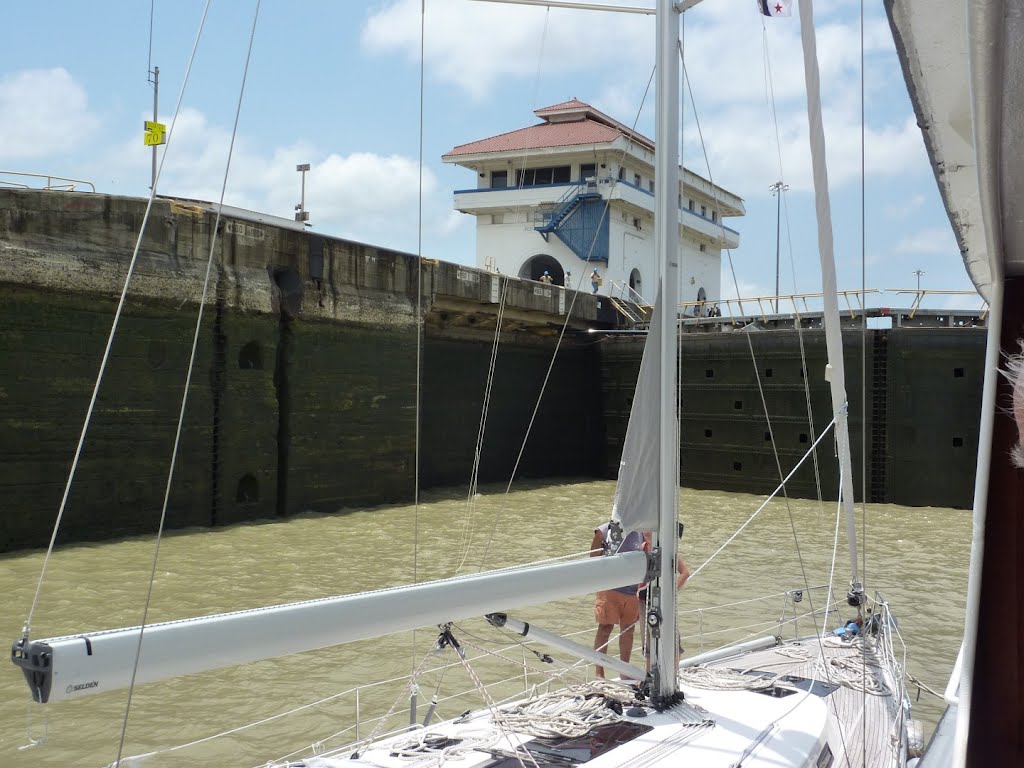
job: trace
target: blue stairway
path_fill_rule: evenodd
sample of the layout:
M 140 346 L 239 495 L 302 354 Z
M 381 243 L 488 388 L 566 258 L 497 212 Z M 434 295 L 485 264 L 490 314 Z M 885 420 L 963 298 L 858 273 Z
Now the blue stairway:
M 609 254 L 609 225 L 604 202 L 598 192 L 589 190 L 586 185 L 577 185 L 570 188 L 556 204 L 552 211 L 544 214 L 544 221 L 534 228 L 547 240 L 552 232 L 583 261 L 607 261 Z

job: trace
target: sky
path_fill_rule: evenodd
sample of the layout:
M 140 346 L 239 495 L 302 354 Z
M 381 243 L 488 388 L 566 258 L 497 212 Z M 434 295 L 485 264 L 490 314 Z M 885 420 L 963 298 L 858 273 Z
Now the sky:
M 426 0 L 421 47 L 421 0 L 261 0 L 224 202 L 290 218 L 300 195 L 299 163 L 310 163 L 304 196 L 314 231 L 464 264 L 475 264 L 475 218 L 452 210 L 452 191 L 476 186 L 474 172 L 441 162 L 441 155 L 458 145 L 536 123 L 533 110 L 576 97 L 653 138 L 655 92 L 645 94 L 654 64 L 654 17 L 505 5 L 469 0 Z M 92 181 L 99 192 L 143 197 L 149 193 L 151 153 L 143 144 L 143 120 L 152 120 L 153 92 L 146 73 L 152 64 L 160 68 L 160 120 L 173 128 L 157 192 L 215 201 L 219 199 L 256 6 L 255 0 L 211 1 L 184 93 L 182 89 L 206 0 L 152 0 L 139 0 L 5 2 L 5 54 L 0 61 L 0 169 L 54 174 Z M 741 235 L 740 247 L 723 258 L 723 295 L 748 297 L 774 294 L 778 234 L 781 294 L 819 291 L 820 285 L 798 17 L 762 18 L 754 0 L 707 0 L 684 15 L 684 46 L 688 85 L 682 120 L 683 165 L 745 199 L 746 216 L 725 221 Z M 891 289 L 971 290 L 910 105 L 882 3 L 864 2 L 864 152 L 862 177 L 860 0 L 831 0 L 815 9 L 839 289 L 885 289 L 869 305 L 908 306 L 910 299 Z M 933 308 L 979 308 L 977 296 L 935 295 L 926 301 Z M 779 179 L 789 185 L 780 202 L 768 189 Z M 653 5 L 653 0 L 607 0 L 608 4 Z

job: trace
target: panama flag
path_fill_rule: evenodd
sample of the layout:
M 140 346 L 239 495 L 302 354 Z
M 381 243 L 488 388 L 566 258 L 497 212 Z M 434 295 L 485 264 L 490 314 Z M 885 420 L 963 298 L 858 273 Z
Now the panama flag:
M 765 16 L 774 17 L 787 17 L 791 16 L 791 0 L 758 0 L 759 7 L 761 11 Z

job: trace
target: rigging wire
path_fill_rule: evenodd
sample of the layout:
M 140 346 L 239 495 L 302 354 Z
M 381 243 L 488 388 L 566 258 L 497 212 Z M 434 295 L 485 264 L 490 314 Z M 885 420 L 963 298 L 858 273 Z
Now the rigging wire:
M 577 287 L 565 312 L 565 318 L 563 322 L 533 409 L 531 416 L 504 493 L 506 499 L 510 492 L 541 404 L 545 390 L 559 352 L 579 294 L 578 286 L 582 286 L 585 275 L 581 274 L 577 279 Z M 502 504 L 495 516 L 488 539 L 478 563 L 478 569 L 482 569 L 485 562 L 499 522 L 504 512 L 504 504 Z M 595 234 L 591 241 L 586 261 L 588 265 L 597 241 L 597 233 L 609 213 L 611 194 L 605 201 Z M 634 133 L 652 84 L 655 73 L 653 69 L 634 119 L 632 131 Z M 620 153 L 620 165 L 627 151 L 625 146 Z M 613 181 L 613 190 L 618 181 Z
M 865 96 L 865 62 L 864 1 L 860 1 L 860 120 L 861 206 L 861 277 L 863 301 L 866 305 L 866 177 Z M 867 338 L 866 307 L 862 306 L 861 329 L 861 360 L 862 388 L 861 392 L 862 422 L 861 446 L 862 450 L 861 492 L 862 523 L 861 542 L 861 584 L 866 582 L 866 563 L 867 490 L 867 398 L 867 375 L 866 370 Z
M 261 3 L 261 0 L 256 0 L 256 3 L 231 136 L 213 230 L 210 239 L 210 245 L 201 297 L 199 302 L 187 373 L 184 386 L 157 533 L 149 581 L 131 673 L 115 766 L 119 765 L 122 757 L 140 657 L 156 575 L 156 571 L 179 448 L 202 322 L 220 223 L 244 95 Z
M 481 461 L 483 445 L 492 392 L 497 355 L 500 342 L 500 333 L 503 320 L 509 282 L 509 278 L 500 278 L 503 283 L 496 315 L 495 328 L 487 374 L 476 443 L 474 449 L 474 459 L 467 498 L 466 513 L 462 534 L 462 554 L 455 572 L 459 573 L 464 566 L 471 550 L 474 533 L 473 524 L 479 480 L 479 469 Z
M 550 7 L 546 7 L 538 52 L 537 66 L 534 78 L 533 91 L 531 103 L 535 109 L 539 99 L 540 80 L 543 67 L 543 57 L 545 49 L 550 17 Z M 525 186 L 526 166 L 531 156 L 527 151 L 523 157 L 521 166 L 515 187 L 520 190 Z M 512 211 L 513 223 L 518 223 L 519 215 L 522 206 L 518 201 Z
M 417 288 L 416 311 L 416 365 L 414 463 L 414 517 L 413 534 L 412 583 L 418 583 L 418 558 L 420 491 L 420 468 L 422 387 L 423 327 L 422 297 L 423 293 L 423 254 L 422 250 L 423 206 L 424 127 L 425 39 L 425 0 L 421 0 L 420 17 L 419 117 L 418 154 L 417 231 Z M 410 652 L 411 666 L 416 666 L 416 629 L 411 632 Z
M 765 414 L 766 421 L 769 427 L 769 434 L 772 443 L 773 453 L 780 478 L 782 477 L 782 470 L 770 418 L 765 400 L 760 374 L 757 368 L 756 359 L 748 330 L 747 335 L 748 343 L 754 364 L 755 375 Z M 775 493 L 781 488 L 786 500 L 786 505 L 793 535 L 794 544 L 805 586 L 809 587 L 809 583 L 804 562 L 801 553 L 792 510 L 785 489 L 786 480 L 796 471 L 795 467 L 788 477 L 783 479 L 779 487 Z M 697 115 L 696 105 L 693 101 L 692 88 L 690 88 L 691 103 L 694 103 L 694 113 L 699 135 L 701 139 L 701 143 L 704 150 L 705 161 L 708 169 L 709 181 L 714 184 L 710 168 L 710 164 L 707 158 L 707 153 Z M 734 287 L 738 298 L 740 294 L 730 249 L 726 249 L 728 257 L 730 268 L 734 282 Z M 820 645 L 821 641 L 813 606 L 813 601 L 811 604 L 811 614 L 815 629 L 816 636 Z M 773 119 L 775 119 L 776 129 L 777 147 L 781 146 L 778 140 L 777 121 L 774 105 L 774 96 L 772 91 L 770 102 L 772 106 Z M 803 369 L 806 372 L 806 360 L 804 356 L 804 349 L 802 341 L 802 331 L 801 334 L 801 357 Z M 805 395 L 808 401 L 808 409 L 809 407 L 809 394 L 806 374 L 804 377 L 805 387 Z M 809 451 L 815 458 L 815 467 L 817 471 L 815 447 L 818 444 L 816 440 Z M 684 61 L 684 75 L 688 88 L 691 86 L 686 71 Z M 715 204 L 717 208 L 720 203 L 716 189 L 715 194 Z M 816 472 L 816 478 L 818 481 L 818 488 L 819 498 L 821 497 L 820 482 Z M 764 19 L 762 19 L 762 28 L 763 36 L 766 35 Z M 845 738 L 840 730 L 840 734 L 844 747 L 846 751 Z M 691 578 L 703 567 L 706 563 L 691 574 Z M 680 43 L 679 48 L 680 57 L 682 57 L 682 47 Z M 779 147 L 780 161 L 780 174 L 781 172 L 781 150 Z M 767 53 L 767 47 L 765 44 L 765 57 L 768 58 Z M 731 539 L 720 547 L 719 552 Z M 826 678 L 829 674 L 829 670 L 826 667 Z M 813 599 L 808 591 L 808 597 L 811 601 Z M 830 428 L 834 425 L 834 418 Z M 712 557 L 717 556 L 717 551 Z M 805 455 L 801 462 L 805 459 L 807 454 Z M 798 332 L 799 328 L 800 323 L 798 323 Z
M 865 88 L 864 2 L 861 0 L 859 9 L 860 79 L 860 136 L 861 206 L 860 210 L 861 226 L 861 274 L 862 304 L 866 305 L 866 219 L 866 206 L 865 191 L 866 187 L 865 164 Z M 867 424 L 866 400 L 867 377 L 866 371 L 867 339 L 867 322 L 866 306 L 862 306 L 861 319 L 861 406 L 862 414 L 861 447 L 862 462 L 861 467 L 861 508 L 862 512 L 861 551 L 862 562 L 860 578 L 862 584 L 866 583 L 866 553 L 867 483 Z M 866 729 L 862 729 L 862 754 L 867 754 Z M 862 677 L 866 677 L 866 655 L 861 654 Z M 866 699 L 867 694 L 866 690 L 862 696 Z
M 151 0 L 149 31 L 149 38 L 147 60 L 147 77 L 152 71 L 152 58 L 154 17 L 154 10 L 155 0 Z
M 678 46 L 679 55 L 683 65 L 683 74 L 693 110 L 695 124 L 700 142 L 709 179 L 712 186 L 714 210 L 718 212 L 718 219 L 722 217 L 721 202 L 716 188 L 691 84 L 683 56 L 681 42 Z M 802 326 L 798 319 L 797 328 L 801 357 L 805 396 L 812 442 L 816 440 L 807 373 L 807 365 Z M 762 404 L 772 440 L 773 455 L 781 478 L 782 472 L 769 413 L 765 404 L 762 390 Z M 742 308 L 741 294 L 730 248 L 725 248 L 733 282 L 734 291 Z M 779 152 L 780 176 L 782 163 L 777 120 L 773 92 L 770 101 L 776 135 L 776 145 Z M 812 456 L 819 502 L 822 497 L 818 460 L 816 453 Z M 751 354 L 754 361 L 754 373 L 760 391 L 762 386 L 760 374 L 748 332 L 748 343 L 751 347 Z M 790 243 L 790 260 L 793 270 L 792 248 Z M 765 58 L 767 61 L 767 50 L 765 42 Z M 789 225 L 787 208 L 787 233 Z M 762 31 L 764 36 L 764 25 L 762 21 Z
M 688 582 L 692 580 L 713 560 L 745 529 L 770 502 L 789 479 L 793 476 L 816 446 L 835 425 L 835 418 L 825 428 L 816 443 L 812 444 L 808 450 L 791 471 L 739 529 L 731 536 L 710 556 L 697 568 L 691 572 Z
M 770 50 L 768 42 L 767 26 L 762 19 L 762 49 L 765 77 L 765 95 L 771 112 L 779 171 L 779 180 L 785 182 L 784 167 L 781 149 L 781 140 L 774 91 L 774 80 L 772 71 Z M 815 427 L 811 399 L 803 326 L 798 315 L 796 326 L 801 359 L 802 377 L 810 435 L 812 442 L 816 439 Z M 794 292 L 798 291 L 789 212 L 784 184 L 778 193 L 785 213 L 788 252 L 792 283 Z M 815 479 L 815 486 L 819 505 L 823 504 L 822 486 L 820 468 L 817 453 L 812 456 Z
M 209 9 L 212 0 L 206 0 L 197 33 L 188 62 L 155 180 L 149 196 L 133 251 L 128 266 L 124 282 L 105 347 L 67 479 L 49 543 L 46 552 L 34 595 L 22 632 L 22 640 L 27 640 L 31 630 L 31 624 L 66 507 L 100 389 L 109 360 L 114 338 L 124 307 L 131 279 L 133 275 L 142 241 L 156 194 L 157 184 L 172 141 L 174 130 Z

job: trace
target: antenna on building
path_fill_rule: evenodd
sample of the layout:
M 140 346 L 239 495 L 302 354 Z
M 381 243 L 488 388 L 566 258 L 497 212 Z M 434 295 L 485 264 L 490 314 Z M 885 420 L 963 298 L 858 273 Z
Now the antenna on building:
M 296 165 L 296 171 L 301 173 L 302 177 L 301 186 L 301 196 L 300 201 L 295 207 L 295 220 L 299 222 L 307 222 L 309 218 L 309 213 L 305 209 L 304 203 L 305 197 L 305 180 L 306 174 L 310 169 L 310 163 L 305 163 Z

